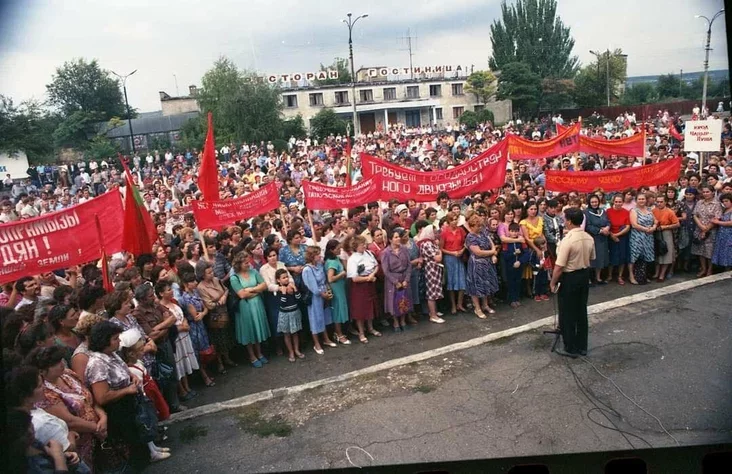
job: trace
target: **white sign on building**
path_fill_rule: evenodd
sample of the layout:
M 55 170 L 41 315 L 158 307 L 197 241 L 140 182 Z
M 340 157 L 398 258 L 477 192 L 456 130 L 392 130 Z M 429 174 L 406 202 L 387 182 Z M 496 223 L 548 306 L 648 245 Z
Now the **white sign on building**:
M 722 129 L 722 120 L 712 119 L 707 120 L 689 121 L 685 122 L 684 145 L 684 151 L 707 152 L 719 152 L 720 148 Z
M 12 155 L 9 155 L 5 153 L 0 153 L 0 179 L 5 179 L 7 174 L 10 174 L 12 179 L 23 179 L 28 177 L 26 172 L 29 167 L 28 159 L 24 152 L 18 152 Z

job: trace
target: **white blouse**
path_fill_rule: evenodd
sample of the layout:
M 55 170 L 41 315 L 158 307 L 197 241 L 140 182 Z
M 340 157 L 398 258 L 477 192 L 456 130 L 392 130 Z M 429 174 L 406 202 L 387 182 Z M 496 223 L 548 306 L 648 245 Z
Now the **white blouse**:
M 378 263 L 374 255 L 370 251 L 366 251 L 362 253 L 355 252 L 348 258 L 346 272 L 347 270 L 347 278 L 353 278 L 359 276 L 367 276 L 374 272 L 374 270 L 378 267 Z M 359 274 L 358 272 L 358 268 L 362 263 L 364 266 L 364 271 Z

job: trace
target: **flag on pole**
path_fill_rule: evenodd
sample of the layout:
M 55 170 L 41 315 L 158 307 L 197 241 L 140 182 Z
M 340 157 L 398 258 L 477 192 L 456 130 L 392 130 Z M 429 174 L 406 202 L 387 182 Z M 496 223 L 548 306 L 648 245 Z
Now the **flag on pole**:
M 153 244 L 158 238 L 157 231 L 149 212 L 145 209 L 143 200 L 138 190 L 133 181 L 131 173 L 125 159 L 120 156 L 121 161 L 124 169 L 126 183 L 124 225 L 122 248 L 136 256 L 146 253 L 151 253 Z
M 203 156 L 199 171 L 199 181 L 198 185 L 202 193 L 203 201 L 214 201 L 219 200 L 219 189 L 218 168 L 216 159 L 213 126 L 212 113 L 208 111 L 208 129 L 206 139 L 204 146 Z
M 95 219 L 97 234 L 98 239 L 101 250 L 101 268 L 103 280 L 103 287 L 107 293 L 111 293 L 114 289 L 109 271 L 107 254 L 105 249 L 104 242 L 102 234 L 101 226 L 98 215 L 95 214 Z
M 677 128 L 675 122 L 674 124 L 673 122 L 669 124 L 669 131 L 671 136 L 676 140 L 680 142 L 684 140 L 684 138 L 679 132 Z

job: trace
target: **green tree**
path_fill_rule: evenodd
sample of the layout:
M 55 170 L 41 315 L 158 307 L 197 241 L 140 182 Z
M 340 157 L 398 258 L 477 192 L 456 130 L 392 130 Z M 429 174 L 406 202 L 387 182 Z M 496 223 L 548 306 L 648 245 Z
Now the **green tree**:
M 311 134 L 320 140 L 326 139 L 329 135 L 344 135 L 346 132 L 346 121 L 342 119 L 330 108 L 324 108 L 317 113 L 310 121 L 311 129 Z
M 76 112 L 95 113 L 100 115 L 102 120 L 108 120 L 113 117 L 127 117 L 123 96 L 120 87 L 119 81 L 111 76 L 109 72 L 101 68 L 96 60 L 88 62 L 82 58 L 66 62 L 62 66 L 57 68 L 50 84 L 46 86 L 50 104 L 58 108 L 65 118 Z
M 207 126 L 206 117 L 202 114 L 190 119 L 184 123 L 181 129 L 181 138 L 180 143 L 183 149 L 198 150 L 202 149 L 205 141 L 207 130 Z
M 578 68 L 578 58 L 572 55 L 574 40 L 571 35 L 570 28 L 565 26 L 557 14 L 557 0 L 517 0 L 510 6 L 503 0 L 501 5 L 502 15 L 500 20 L 495 20 L 491 26 L 492 55 L 489 61 L 490 68 L 495 71 L 502 71 L 508 64 L 520 62 L 527 64 L 531 72 L 542 78 L 550 77 L 559 78 L 573 78 Z
M 638 83 L 626 89 L 621 103 L 628 105 L 654 103 L 658 101 L 658 97 L 656 89 L 652 83 Z
M 554 112 L 559 109 L 571 106 L 573 102 L 573 95 L 575 87 L 574 81 L 569 79 L 544 78 L 541 83 L 542 93 L 541 103 L 543 110 Z
M 97 160 L 108 159 L 111 157 L 115 157 L 120 150 L 117 142 L 111 140 L 102 134 L 100 134 L 93 137 L 90 141 L 87 149 L 84 155 L 86 159 L 92 159 Z
M 496 96 L 500 100 L 508 99 L 512 101 L 514 113 L 523 118 L 527 119 L 534 116 L 538 105 L 541 92 L 541 80 L 538 74 L 532 72 L 528 64 L 519 62 L 509 63 L 504 65 L 498 77 L 498 87 Z
M 490 71 L 475 71 L 466 79 L 466 91 L 474 94 L 479 102 L 485 104 L 495 95 L 497 87 L 497 83 L 495 75 Z
M 581 107 L 607 106 L 607 88 L 609 75 L 610 104 L 618 103 L 620 98 L 620 85 L 624 83 L 627 77 L 626 63 L 621 49 L 602 53 L 598 59 L 588 65 L 584 66 L 574 78 L 574 99 L 576 104 Z
M 307 134 L 302 116 L 301 114 L 297 114 L 296 116 L 290 119 L 284 121 L 283 126 L 283 131 L 282 135 L 283 139 L 287 140 L 291 137 L 299 138 L 303 138 L 307 136 Z
M 661 101 L 674 98 L 687 97 L 690 93 L 690 86 L 677 75 L 671 74 L 666 74 L 658 77 L 655 87 L 659 98 Z
M 260 81 L 253 72 L 240 71 L 232 61 L 222 56 L 214 64 L 212 68 L 205 73 L 202 79 L 203 88 L 198 97 L 199 105 L 204 114 L 209 111 L 213 112 L 215 133 L 217 142 L 250 141 L 270 140 L 282 136 L 283 126 L 281 111 L 283 106 L 279 88 Z M 202 141 L 197 147 L 203 147 Z
M 321 63 L 320 66 L 320 71 L 334 70 L 338 72 L 338 78 L 336 79 L 314 80 L 315 85 L 321 86 L 322 85 L 327 85 L 348 84 L 352 82 L 349 60 L 344 58 L 336 57 L 331 65 L 326 66 Z
M 465 125 L 469 129 L 475 129 L 478 123 L 477 113 L 473 111 L 466 111 L 461 114 L 459 119 L 459 123 Z
M 11 98 L 0 95 L 0 152 L 11 154 L 21 151 L 26 153 L 31 164 L 47 161 L 53 157 L 54 149 L 53 143 L 50 138 L 60 118 L 46 111 L 38 101 L 27 101 L 15 106 Z
M 92 112 L 77 111 L 72 113 L 61 121 L 53 132 L 52 135 L 54 143 L 57 147 L 66 147 L 84 149 L 88 146 L 89 136 L 94 135 L 95 124 L 103 120 L 100 113 Z
M 494 121 L 494 115 L 492 111 L 486 108 L 484 108 L 477 112 L 476 111 L 476 116 L 478 123 L 490 122 L 493 123 Z

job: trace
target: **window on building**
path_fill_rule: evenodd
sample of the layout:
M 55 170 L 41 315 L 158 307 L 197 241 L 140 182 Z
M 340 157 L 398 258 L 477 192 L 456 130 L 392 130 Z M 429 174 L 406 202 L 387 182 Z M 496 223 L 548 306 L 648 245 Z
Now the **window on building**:
M 457 107 L 453 107 L 453 119 L 459 119 L 463 113 L 464 111 L 464 107 L 460 106 L 455 106 Z
M 430 85 L 430 97 L 440 97 L 441 95 L 441 85 Z
M 443 112 L 442 108 L 435 108 L 435 120 L 443 120 Z
M 455 96 L 459 96 L 464 95 L 463 88 L 463 84 L 461 83 L 456 83 L 458 84 L 453 84 L 451 85 L 452 89 L 452 95 Z
M 324 105 L 323 98 L 323 94 L 321 93 L 312 93 L 310 94 L 309 95 L 309 102 L 311 106 L 320 106 Z
M 370 89 L 366 90 L 363 90 L 359 91 L 359 96 L 360 102 L 373 102 L 373 91 Z
M 298 108 L 297 95 L 285 95 L 284 98 L 285 106 L 289 108 Z
M 419 86 L 407 86 L 406 90 L 407 96 L 410 99 L 419 98 Z
M 348 104 L 349 102 L 348 95 L 348 91 L 338 91 L 340 92 L 335 92 L 335 103 L 339 105 L 342 104 Z
M 394 87 L 390 87 L 388 88 L 384 88 L 383 91 L 383 96 L 385 101 L 388 100 L 396 100 L 396 88 Z

